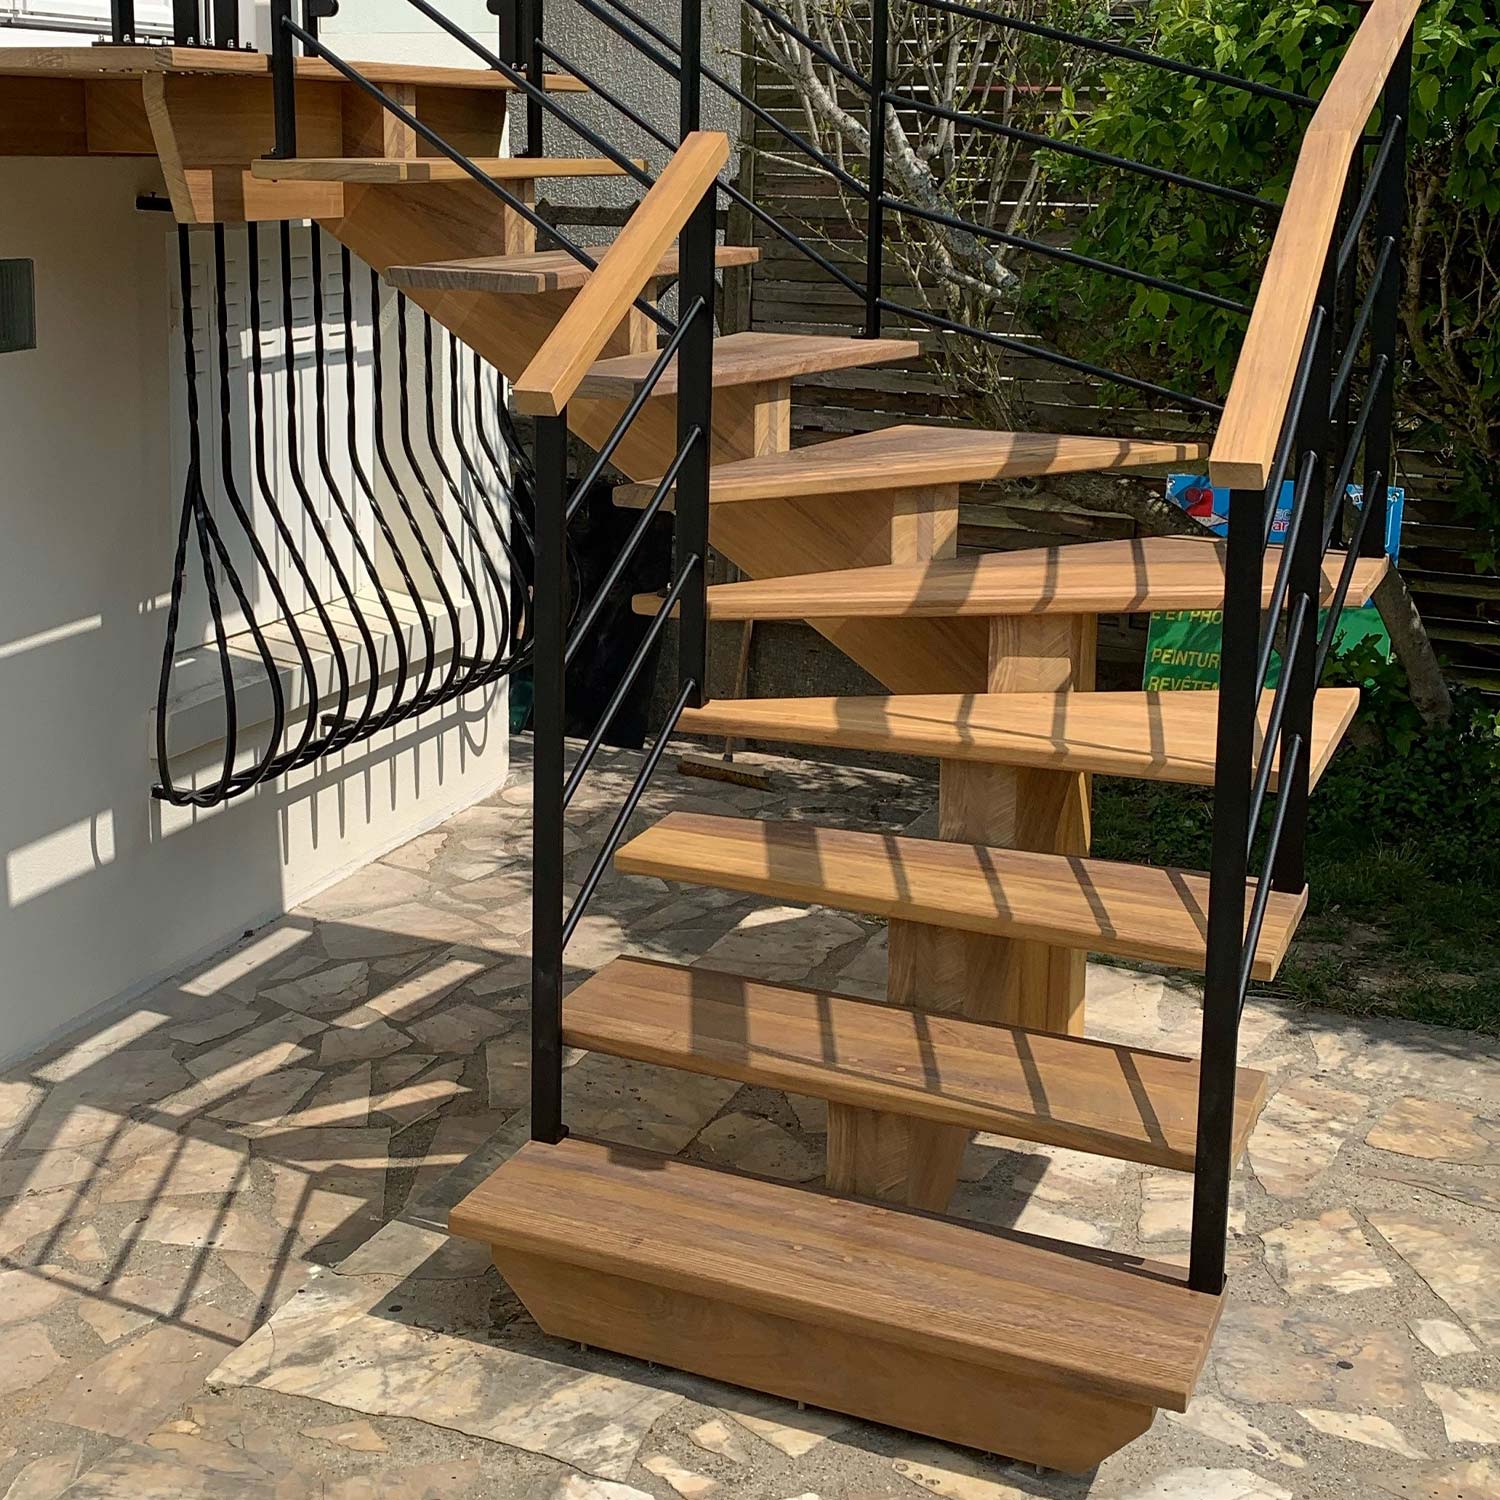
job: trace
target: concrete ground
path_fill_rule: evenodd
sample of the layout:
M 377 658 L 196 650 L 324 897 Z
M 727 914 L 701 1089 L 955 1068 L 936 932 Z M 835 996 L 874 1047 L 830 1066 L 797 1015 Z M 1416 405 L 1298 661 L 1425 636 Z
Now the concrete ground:
M 787 1500 L 1094 1496 L 1102 1500 L 1258 1500 L 1342 1496 L 1483 1500 L 1500 1495 L 1500 1056 L 1477 1036 L 1250 1002 L 1241 1055 L 1275 1077 L 1234 1205 L 1231 1296 L 1197 1399 L 1086 1477 L 1065 1478 L 544 1338 L 477 1248 L 442 1234 L 445 1209 L 524 1137 L 528 786 L 524 764 L 503 791 L 0 1080 L 0 1495 L 6 1500 L 301 1500 L 641 1500 Z M 580 973 L 626 951 L 879 995 L 885 966 L 880 923 L 647 880 L 612 878 L 600 891 L 569 956 Z M 802 1182 L 819 1176 L 825 1119 L 814 1101 L 581 1053 L 569 1058 L 567 1109 L 574 1130 Z M 979 1137 L 966 1162 L 957 1213 L 1169 1260 L 1185 1257 L 1190 1182 L 1178 1174 Z M 667 762 L 642 810 L 728 810 L 901 830 L 927 814 L 931 784 L 892 774 L 768 759 L 775 787 L 767 793 L 680 778 Z M 1098 964 L 1089 977 L 1089 1033 L 1169 1050 L 1196 1051 L 1198 1015 L 1193 985 Z M 617 753 L 587 784 L 573 821 L 574 876 L 582 871 L 639 759 Z

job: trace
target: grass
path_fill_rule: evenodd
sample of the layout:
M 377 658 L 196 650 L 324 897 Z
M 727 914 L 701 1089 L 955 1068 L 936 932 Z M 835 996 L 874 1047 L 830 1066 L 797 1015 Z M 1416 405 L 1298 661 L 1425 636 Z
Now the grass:
M 1500 882 L 1494 869 L 1496 853 L 1460 805 L 1436 809 L 1426 834 L 1369 814 L 1362 784 L 1363 764 L 1358 758 L 1334 766 L 1314 796 L 1308 855 L 1309 913 L 1272 992 L 1298 1003 L 1362 1015 L 1389 1016 L 1500 1035 Z M 1198 788 L 1102 779 L 1096 783 L 1094 853 L 1100 857 L 1204 869 L 1210 864 L 1211 812 L 1209 793 Z

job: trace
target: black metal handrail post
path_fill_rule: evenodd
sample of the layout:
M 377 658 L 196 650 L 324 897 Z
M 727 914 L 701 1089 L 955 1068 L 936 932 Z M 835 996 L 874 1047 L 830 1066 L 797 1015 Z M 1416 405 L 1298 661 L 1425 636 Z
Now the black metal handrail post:
M 1246 918 L 1253 744 L 1260 684 L 1257 680 L 1263 559 L 1263 495 L 1242 490 L 1231 495 L 1228 525 L 1210 884 L 1191 1233 L 1190 1286 L 1215 1295 L 1223 1288 L 1228 1224 L 1240 1004 L 1239 973 Z
M 564 808 L 565 656 L 569 610 L 566 547 L 568 426 L 566 410 L 555 417 L 537 419 L 535 445 L 536 491 L 533 679 L 534 707 L 531 1043 L 531 1135 L 534 1140 L 556 1144 L 566 1133 L 562 1120 L 562 1033 Z
M 271 0 L 270 11 L 271 37 L 271 67 L 273 90 L 274 145 L 268 155 L 269 159 L 284 160 L 295 158 L 297 154 L 295 92 L 295 58 L 292 34 L 290 30 L 292 0 Z
M 111 0 L 111 42 L 117 45 L 126 45 L 135 43 L 137 39 L 134 0 Z
M 1395 248 L 1383 268 L 1381 285 L 1376 293 L 1370 331 L 1371 415 L 1366 439 L 1363 506 L 1371 513 L 1363 526 L 1360 549 L 1365 555 L 1380 555 L 1386 544 L 1389 478 L 1394 471 L 1394 413 L 1399 327 L 1400 251 L 1406 220 L 1406 186 L 1412 75 L 1412 37 L 1409 33 L 1387 80 L 1382 99 L 1383 120 L 1396 123 L 1395 138 L 1376 188 L 1373 234 L 1377 248 L 1390 239 Z
M 538 91 L 545 91 L 545 58 L 542 48 L 544 33 L 544 0 L 520 0 L 522 24 L 525 36 L 526 64 L 527 81 Z M 544 107 L 540 98 L 528 94 L 526 110 L 526 138 L 524 156 L 538 158 L 544 156 Z
M 707 676 L 707 574 L 712 413 L 712 359 L 714 295 L 715 193 L 710 188 L 680 234 L 680 295 L 683 318 L 691 319 L 678 356 L 677 436 L 680 452 L 686 452 L 675 487 L 675 572 L 679 575 L 692 564 L 694 571 L 681 597 L 678 635 L 679 688 L 688 694 L 688 703 L 696 708 L 704 702 Z
M 889 0 L 872 0 L 872 71 L 868 120 L 870 150 L 866 237 L 865 316 L 863 336 L 876 339 L 881 333 L 885 224 L 885 117 L 887 106 L 889 60 Z

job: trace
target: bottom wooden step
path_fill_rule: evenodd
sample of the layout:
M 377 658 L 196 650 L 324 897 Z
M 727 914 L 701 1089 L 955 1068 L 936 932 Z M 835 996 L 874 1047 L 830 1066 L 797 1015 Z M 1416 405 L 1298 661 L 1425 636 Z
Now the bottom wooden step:
M 1179 1270 L 1116 1254 L 879 1206 L 692 1165 L 632 1149 L 569 1138 L 557 1146 L 527 1144 L 452 1211 L 451 1231 L 490 1244 L 497 1266 L 545 1332 L 1071 1473 L 1089 1468 L 1148 1428 L 1157 1407 L 1185 1410 L 1216 1326 L 1221 1299 L 1187 1289 Z

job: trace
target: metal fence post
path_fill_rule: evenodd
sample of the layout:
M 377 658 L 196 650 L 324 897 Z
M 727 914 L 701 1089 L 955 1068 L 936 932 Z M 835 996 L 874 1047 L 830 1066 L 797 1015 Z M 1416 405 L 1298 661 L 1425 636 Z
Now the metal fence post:
M 1336 250 L 1329 250 L 1319 298 L 1324 311 L 1297 428 L 1297 449 L 1303 460 L 1313 455 L 1305 508 L 1290 563 L 1286 610 L 1288 626 L 1282 671 L 1289 676 L 1278 767 L 1277 796 L 1289 803 L 1269 876 L 1276 891 L 1297 892 L 1305 885 L 1306 820 L 1310 788 L 1310 746 L 1316 678 L 1324 537 L 1326 520 L 1343 506 L 1343 497 L 1328 494 L 1336 461 L 1331 451 L 1336 423 L 1330 412 L 1334 355 L 1333 331 L 1337 285 Z M 1295 638 L 1290 631 L 1298 619 L 1302 622 Z
M 677 428 L 679 451 L 692 444 L 679 472 L 675 488 L 675 573 L 678 577 L 693 558 L 698 559 L 691 579 L 681 595 L 678 637 L 680 691 L 693 684 L 689 703 L 700 707 L 706 695 L 707 661 L 706 577 L 709 535 L 709 496 L 712 420 L 712 347 L 714 332 L 714 268 L 716 189 L 709 188 L 680 235 L 680 315 L 693 317 L 678 354 Z
M 679 140 L 699 129 L 701 117 L 702 21 L 702 0 L 682 0 L 680 20 Z M 680 305 L 687 305 L 684 297 Z
M 544 0 L 520 0 L 520 12 L 524 34 L 527 79 L 538 91 L 545 90 L 545 59 L 542 49 L 544 29 Z M 526 138 L 524 156 L 539 157 L 545 155 L 543 138 L 545 113 L 539 98 L 528 95 L 526 107 Z
M 556 1144 L 566 1133 L 562 1120 L 562 996 L 563 958 L 565 655 L 569 610 L 566 554 L 568 427 L 566 412 L 536 421 L 535 458 L 536 475 L 533 687 L 534 691 L 533 884 L 531 1023 L 531 1136 L 538 1141 Z
M 1215 772 L 1214 813 L 1191 1231 L 1190 1286 L 1216 1295 L 1224 1287 L 1240 1004 L 1239 976 L 1247 910 L 1253 741 L 1260 686 L 1255 680 L 1260 635 L 1264 497 L 1260 492 L 1236 491 L 1229 510 Z
M 297 157 L 295 86 L 295 61 L 293 39 L 287 24 L 291 19 L 292 0 L 271 0 L 270 12 L 271 34 L 271 68 L 273 84 L 273 107 L 275 143 L 268 155 L 271 159 L 284 160 Z
M 134 0 L 111 0 L 111 40 L 113 44 L 120 45 L 132 44 L 136 41 Z
M 1373 509 L 1360 542 L 1363 555 L 1380 555 L 1386 544 L 1387 491 L 1394 468 L 1394 424 L 1401 273 L 1400 249 L 1405 228 L 1407 166 L 1412 75 L 1412 37 L 1409 33 L 1386 83 L 1383 98 L 1384 121 L 1400 118 L 1396 141 L 1376 193 L 1373 233 L 1377 247 L 1388 238 L 1396 243 L 1371 315 L 1370 349 L 1372 378 L 1377 376 L 1382 355 L 1387 362 L 1370 396 L 1372 407 L 1366 442 L 1364 473 L 1364 505 Z
M 889 0 L 873 0 L 872 29 L 872 68 L 869 122 L 870 151 L 866 232 L 865 318 L 863 333 L 868 338 L 880 337 L 882 316 L 880 302 L 883 292 L 885 165 L 885 118 L 889 63 Z

